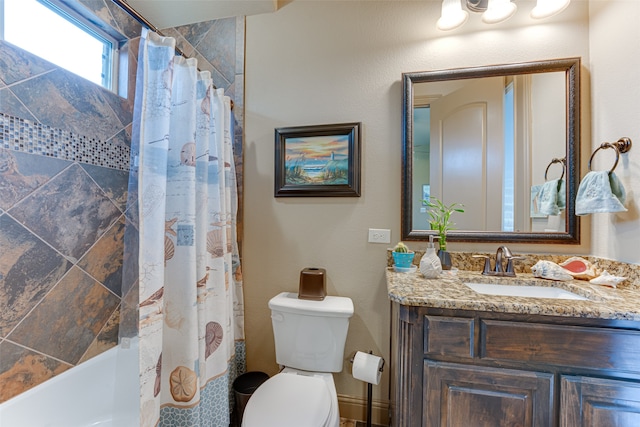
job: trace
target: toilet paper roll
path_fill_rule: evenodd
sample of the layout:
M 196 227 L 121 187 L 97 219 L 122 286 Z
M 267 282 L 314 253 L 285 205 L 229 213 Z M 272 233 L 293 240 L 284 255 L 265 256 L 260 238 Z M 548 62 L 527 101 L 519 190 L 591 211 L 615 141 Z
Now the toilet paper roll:
M 353 361 L 352 372 L 353 377 L 359 380 L 378 385 L 380 381 L 382 368 L 384 360 L 381 357 L 358 351 L 356 353 Z

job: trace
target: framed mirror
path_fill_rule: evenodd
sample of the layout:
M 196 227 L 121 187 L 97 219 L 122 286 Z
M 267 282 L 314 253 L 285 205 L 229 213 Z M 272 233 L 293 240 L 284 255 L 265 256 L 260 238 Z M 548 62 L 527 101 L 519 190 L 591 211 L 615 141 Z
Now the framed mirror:
M 427 201 L 433 196 L 446 204 L 459 203 L 464 205 L 465 213 L 453 213 L 454 230 L 447 233 L 449 241 L 552 243 L 579 244 L 579 219 L 575 214 L 574 202 L 579 179 L 580 131 L 580 57 L 551 60 L 480 67 L 407 73 L 403 73 L 402 198 L 401 226 L 402 240 L 425 241 L 434 233 L 430 229 Z

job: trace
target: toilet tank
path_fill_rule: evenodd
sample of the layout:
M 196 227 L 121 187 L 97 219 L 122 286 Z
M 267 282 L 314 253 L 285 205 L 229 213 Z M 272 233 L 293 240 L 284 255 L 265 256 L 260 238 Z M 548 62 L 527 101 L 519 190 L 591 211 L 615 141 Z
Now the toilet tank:
M 349 323 L 349 318 L 353 315 L 354 309 L 352 300 L 345 297 L 327 296 L 321 301 L 298 299 L 297 294 L 285 292 L 272 298 L 269 302 L 274 333 L 277 363 L 286 367 L 317 372 L 341 372 L 344 358 L 344 349 Z

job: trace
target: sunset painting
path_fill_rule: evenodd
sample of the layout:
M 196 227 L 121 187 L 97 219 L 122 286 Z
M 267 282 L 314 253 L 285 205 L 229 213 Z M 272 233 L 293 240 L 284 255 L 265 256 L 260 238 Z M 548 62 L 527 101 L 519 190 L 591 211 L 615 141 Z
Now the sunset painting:
M 283 127 L 275 129 L 275 161 L 274 197 L 360 197 L 360 157 L 361 151 L 360 122 L 349 123 L 329 124 L 305 126 Z
M 309 136 L 297 138 L 287 138 L 285 148 L 285 185 L 339 185 L 348 183 L 349 135 L 332 135 L 330 136 Z

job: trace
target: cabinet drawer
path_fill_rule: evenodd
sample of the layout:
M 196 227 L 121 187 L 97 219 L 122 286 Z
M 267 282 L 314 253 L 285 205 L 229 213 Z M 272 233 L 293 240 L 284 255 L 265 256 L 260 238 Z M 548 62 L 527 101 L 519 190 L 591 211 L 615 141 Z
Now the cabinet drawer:
M 472 359 L 474 356 L 474 318 L 451 317 L 433 316 L 426 315 L 424 325 L 424 349 L 425 355 L 431 355 L 454 356 Z
M 487 320 L 481 320 L 480 357 L 497 360 L 508 360 L 587 368 L 610 369 L 635 373 L 640 373 L 640 332 L 615 329 L 541 324 Z

